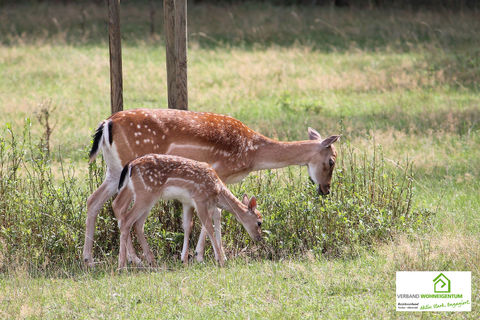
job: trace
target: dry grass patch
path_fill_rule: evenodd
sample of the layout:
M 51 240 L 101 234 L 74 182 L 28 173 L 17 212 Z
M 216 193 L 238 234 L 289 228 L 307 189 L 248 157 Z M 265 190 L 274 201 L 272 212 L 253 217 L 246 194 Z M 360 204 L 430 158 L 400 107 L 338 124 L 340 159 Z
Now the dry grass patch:
M 223 103 L 229 105 L 244 99 L 259 99 L 288 92 L 300 97 L 313 97 L 334 91 L 348 91 L 359 92 L 378 91 L 382 92 L 400 90 L 414 90 L 424 87 L 428 87 L 444 83 L 444 78 L 435 73 L 429 72 L 425 54 L 407 55 L 395 53 L 371 53 L 362 51 L 332 54 L 326 54 L 315 51 L 308 47 L 295 47 L 291 48 L 271 48 L 264 50 L 249 51 L 234 49 L 228 52 L 218 52 L 216 61 L 195 64 L 196 60 L 192 60 L 191 73 L 192 100 L 202 105 L 207 103 L 206 99 L 216 98 Z M 206 54 L 199 51 L 200 55 Z M 351 67 L 346 68 L 345 64 Z
M 475 236 L 456 233 L 446 234 L 435 233 L 428 235 L 409 236 L 405 235 L 399 236 L 397 240 L 390 244 L 384 245 L 379 247 L 378 252 L 386 257 L 388 262 L 394 270 L 399 270 L 455 270 L 459 271 L 463 270 L 470 271 L 475 274 L 479 272 L 480 250 L 480 240 Z
M 421 135 L 413 133 L 407 133 L 403 131 L 391 128 L 387 130 L 377 130 L 370 132 L 369 138 L 357 137 L 353 138 L 350 143 L 360 150 L 366 150 L 370 149 L 372 145 L 372 141 L 379 146 L 383 152 L 386 159 L 395 163 L 410 160 L 417 172 L 428 175 L 440 175 L 447 173 L 444 177 L 448 177 L 448 168 L 451 169 L 450 175 L 455 177 L 458 182 L 468 182 L 480 175 L 479 167 L 477 166 L 479 154 L 477 148 L 479 141 L 478 135 L 460 137 L 454 133 L 442 130 L 436 131 L 431 130 Z

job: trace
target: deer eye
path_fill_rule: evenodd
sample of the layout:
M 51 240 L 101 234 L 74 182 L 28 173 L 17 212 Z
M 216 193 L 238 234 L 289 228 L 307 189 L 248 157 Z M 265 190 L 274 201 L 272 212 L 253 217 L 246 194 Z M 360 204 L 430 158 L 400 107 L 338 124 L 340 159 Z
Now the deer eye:
M 335 163 L 333 159 L 329 159 L 329 163 L 330 167 L 333 167 Z
M 262 224 L 262 222 L 260 221 L 258 221 L 257 224 L 260 228 Z

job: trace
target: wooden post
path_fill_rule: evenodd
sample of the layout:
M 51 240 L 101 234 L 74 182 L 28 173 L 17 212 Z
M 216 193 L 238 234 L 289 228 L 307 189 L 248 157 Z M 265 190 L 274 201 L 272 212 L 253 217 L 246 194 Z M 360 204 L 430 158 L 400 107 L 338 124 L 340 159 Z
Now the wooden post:
M 120 25 L 119 8 L 119 4 L 120 0 L 108 0 L 108 15 L 110 63 L 110 72 L 111 94 L 111 110 L 112 114 L 119 111 L 123 110 L 123 91 L 122 68 L 121 45 Z
M 168 102 L 168 107 L 171 108 L 188 110 L 187 63 L 187 0 L 164 0 L 164 7 L 166 50 L 167 78 Z
M 168 102 L 168 108 L 176 108 L 176 74 L 175 43 L 175 0 L 164 0 L 164 27 L 166 46 L 166 58 L 167 80 Z
M 152 36 L 155 32 L 155 7 L 154 0 L 149 0 L 150 10 L 150 33 Z
M 187 0 L 175 0 L 175 30 L 176 64 L 176 104 L 176 108 L 186 110 L 188 109 L 188 98 L 187 75 L 187 4 Z

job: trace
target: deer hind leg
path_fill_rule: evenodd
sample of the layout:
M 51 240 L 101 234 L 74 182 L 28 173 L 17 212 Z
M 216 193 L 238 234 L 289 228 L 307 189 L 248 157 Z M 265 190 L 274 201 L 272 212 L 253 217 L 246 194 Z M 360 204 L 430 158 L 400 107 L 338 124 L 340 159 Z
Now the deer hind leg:
M 205 244 L 207 233 L 205 228 L 202 224 L 202 228 L 201 231 L 195 251 L 196 259 L 198 262 L 202 262 L 204 260 Z M 219 242 L 220 248 L 222 251 L 223 256 L 225 257 L 225 255 L 223 251 L 223 247 L 221 241 L 221 209 L 216 207 L 213 217 L 216 238 L 217 238 Z
M 133 241 L 130 231 L 127 238 L 126 246 L 127 244 L 127 259 L 129 263 L 134 263 L 136 266 L 141 267 L 142 265 L 142 261 L 137 255 L 135 251 L 135 249 L 133 245 Z
M 126 266 L 126 243 L 128 239 L 128 237 L 129 229 L 127 230 L 126 231 L 123 225 L 121 229 L 120 227 L 120 245 L 118 263 L 118 268 L 123 270 Z
M 129 239 L 129 235 L 132 227 L 134 223 L 140 219 L 142 215 L 145 211 L 144 205 L 137 201 L 136 201 L 131 209 L 120 217 L 119 225 L 120 231 L 120 239 L 119 262 L 119 269 L 125 268 L 126 264 L 127 246 L 127 242 Z
M 127 187 L 122 190 L 114 201 L 112 205 L 115 216 L 118 222 L 120 223 L 122 217 L 128 209 L 134 197 L 133 192 Z M 126 241 L 127 251 L 127 258 L 128 262 L 134 263 L 135 265 L 140 266 L 142 265 L 142 261 L 136 254 L 133 244 L 131 234 L 130 232 L 127 237 L 127 243 Z
M 137 237 L 137 239 L 139 242 L 142 248 L 144 256 L 147 261 L 148 264 L 153 267 L 157 267 L 157 265 L 154 254 L 152 252 L 149 246 L 144 233 L 144 225 L 149 213 L 153 205 L 148 207 L 148 209 L 144 211 L 141 217 L 135 222 L 134 226 Z
M 205 228 L 206 232 L 210 239 L 214 248 L 215 258 L 223 268 L 224 260 L 223 251 L 220 246 L 221 246 L 219 241 L 215 236 L 212 220 L 212 216 L 215 214 L 214 209 L 209 210 L 204 206 L 197 209 L 197 213 L 202 223 Z
M 117 191 L 118 183 L 117 175 L 107 172 L 106 178 L 99 188 L 88 198 L 87 203 L 87 215 L 86 222 L 85 239 L 83 251 L 83 258 L 85 263 L 90 266 L 93 265 L 92 250 L 93 246 L 96 217 L 97 217 L 99 211 L 108 199 L 112 197 Z
M 194 208 L 191 206 L 184 204 L 183 205 L 183 221 L 184 237 L 184 241 L 182 250 L 181 257 L 182 262 L 186 265 L 188 264 L 189 238 L 193 225 L 193 212 Z

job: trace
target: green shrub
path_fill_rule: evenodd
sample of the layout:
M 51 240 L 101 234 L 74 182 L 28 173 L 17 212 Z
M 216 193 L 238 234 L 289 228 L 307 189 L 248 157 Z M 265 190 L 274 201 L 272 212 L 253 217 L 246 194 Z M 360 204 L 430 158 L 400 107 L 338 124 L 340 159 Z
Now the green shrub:
M 413 206 L 414 184 L 410 165 L 406 164 L 403 170 L 389 163 L 376 151 L 371 155 L 358 153 L 352 147 L 344 146 L 339 151 L 339 159 L 332 183 L 332 194 L 328 197 L 318 197 L 315 187 L 310 183 L 305 168 L 294 167 L 282 170 L 253 173 L 242 183 L 230 188 L 239 197 L 244 193 L 257 196 L 264 221 L 265 242 L 261 245 L 254 245 L 241 225 L 228 213 L 224 213 L 222 224 L 224 247 L 230 257 L 244 254 L 261 258 L 277 259 L 303 255 L 308 252 L 336 257 L 347 257 L 355 254 L 357 248 L 371 246 L 374 242 L 392 239 L 398 232 L 413 232 L 429 222 L 430 212 Z M 22 134 L 18 137 L 7 124 L 0 137 L 0 234 L 0 270 L 4 271 L 10 266 L 25 264 L 37 270 L 80 264 L 83 245 L 87 197 L 103 182 L 104 164 L 90 164 L 88 176 L 76 172 L 75 168 L 83 163 L 68 164 L 59 153 L 47 152 L 41 139 L 35 140 L 30 135 L 30 122 L 26 121 Z M 178 258 L 182 245 L 181 211 L 178 204 L 161 202 L 152 210 L 145 228 L 146 235 L 153 250 L 160 259 L 173 260 Z M 113 261 L 117 258 L 119 233 L 109 201 L 97 218 L 95 241 L 95 257 L 99 260 Z M 196 244 L 200 228 L 197 223 L 192 233 L 191 248 Z
M 318 196 L 315 186 L 309 180 L 306 171 L 298 168 L 292 168 L 276 173 L 272 171 L 251 176 L 242 184 L 234 189 L 238 195 L 254 191 L 258 198 L 261 212 L 265 215 L 263 227 L 266 242 L 259 251 L 275 259 L 291 256 L 303 255 L 308 251 L 333 257 L 348 257 L 356 255 L 359 247 L 369 247 L 376 242 L 390 240 L 401 232 L 414 232 L 430 223 L 431 212 L 414 206 L 413 201 L 414 183 L 412 173 L 411 164 L 407 163 L 403 169 L 397 164 L 391 164 L 374 150 L 372 155 L 355 152 L 351 146 L 343 146 L 339 151 L 339 158 L 332 183 L 331 195 L 327 197 Z M 240 230 L 234 232 L 225 232 L 224 238 L 229 247 L 244 248 L 250 241 L 244 232 L 243 238 L 239 239 Z M 225 220 L 225 229 L 241 228 L 230 219 Z

